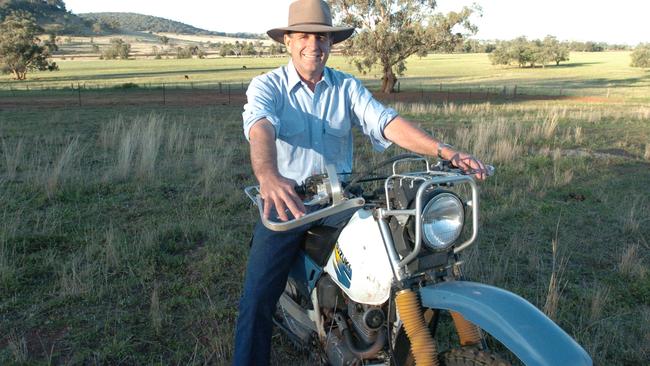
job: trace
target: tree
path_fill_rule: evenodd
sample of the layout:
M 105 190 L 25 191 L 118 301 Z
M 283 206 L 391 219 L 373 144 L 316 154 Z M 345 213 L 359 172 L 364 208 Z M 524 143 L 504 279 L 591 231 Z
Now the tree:
M 473 33 L 478 29 L 469 22 L 469 16 L 473 13 L 473 9 L 465 8 L 459 12 L 451 12 L 447 15 L 435 14 L 436 0 L 391 0 L 379 1 L 357 0 L 329 0 L 333 12 L 338 15 L 342 23 L 351 25 L 357 28 L 358 34 L 344 43 L 343 54 L 352 57 L 352 62 L 360 71 L 365 73 L 371 70 L 374 65 L 378 64 L 382 71 L 382 92 L 393 93 L 398 74 L 402 75 L 406 68 L 405 62 L 408 57 L 415 54 L 424 56 L 429 51 L 450 51 L 463 41 L 463 34 L 455 32 L 457 25 Z
M 543 41 L 543 47 L 547 56 L 548 60 L 556 63 L 556 66 L 558 66 L 560 62 L 569 60 L 569 46 L 565 43 L 560 43 L 556 37 L 548 35 Z
M 103 59 L 118 59 L 116 58 L 124 59 L 128 59 L 131 48 L 131 45 L 120 38 L 112 38 L 110 41 L 111 45 L 109 48 L 103 51 L 102 56 Z
M 41 40 L 36 36 L 43 31 L 36 23 L 33 17 L 28 13 L 20 11 L 11 13 L 0 23 L 0 68 L 3 73 L 11 73 L 14 79 L 20 80 L 24 80 L 28 71 L 37 70 L 47 70 L 52 71 L 59 69 L 55 62 L 50 61 L 50 56 L 57 48 L 56 44 L 49 40 L 41 44 Z
M 631 55 L 631 66 L 634 67 L 646 68 L 650 68 L 650 43 L 640 43 L 634 50 Z
M 56 7 L 62 10 L 66 10 L 66 8 L 65 4 L 63 0 L 47 0 L 46 2 L 48 5 Z
M 508 41 L 499 41 L 495 49 L 490 53 L 489 57 L 493 65 L 509 65 L 513 63 L 521 67 L 534 67 L 537 65 L 544 67 L 548 63 L 552 61 L 559 65 L 559 62 L 569 60 L 569 46 L 565 43 L 560 43 L 554 36 L 547 36 L 543 41 L 537 40 L 528 41 L 525 37 L 521 37 Z

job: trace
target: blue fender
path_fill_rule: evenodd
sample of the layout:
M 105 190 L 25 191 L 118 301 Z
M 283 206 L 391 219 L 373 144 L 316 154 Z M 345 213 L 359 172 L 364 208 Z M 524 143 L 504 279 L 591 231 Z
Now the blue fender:
M 461 314 L 469 321 L 478 326 L 494 337 L 511 351 L 527 366 L 566 366 L 592 365 L 592 360 L 585 350 L 569 335 L 528 301 L 517 295 L 499 288 L 483 284 L 465 281 L 454 281 L 435 284 L 420 289 L 421 302 L 424 307 L 439 309 L 452 310 Z

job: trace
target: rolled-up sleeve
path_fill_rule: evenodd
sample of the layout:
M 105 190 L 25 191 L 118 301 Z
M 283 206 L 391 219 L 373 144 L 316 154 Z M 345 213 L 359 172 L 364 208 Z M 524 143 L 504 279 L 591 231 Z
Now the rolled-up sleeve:
M 351 101 L 352 108 L 356 118 L 365 135 L 369 136 L 375 150 L 379 151 L 383 151 L 393 143 L 385 137 L 384 132 L 385 127 L 399 114 L 394 109 L 386 107 L 375 99 L 367 88 L 365 88 L 359 80 L 354 79 L 352 86 Z
M 247 98 L 247 102 L 244 107 L 244 111 L 242 115 L 243 119 L 243 128 L 246 139 L 250 141 L 249 133 L 253 125 L 260 120 L 265 118 L 274 126 L 276 138 L 280 127 L 280 119 L 277 117 L 275 96 L 278 94 L 273 92 L 273 84 L 267 81 L 261 79 L 266 76 L 253 78 L 246 92 Z

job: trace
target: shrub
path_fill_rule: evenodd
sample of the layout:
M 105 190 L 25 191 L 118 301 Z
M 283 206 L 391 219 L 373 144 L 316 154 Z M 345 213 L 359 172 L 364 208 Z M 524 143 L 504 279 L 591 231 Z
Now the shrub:
M 631 64 L 629 64 L 633 67 L 648 68 L 650 67 L 650 43 L 640 43 L 634 50 L 631 55 Z

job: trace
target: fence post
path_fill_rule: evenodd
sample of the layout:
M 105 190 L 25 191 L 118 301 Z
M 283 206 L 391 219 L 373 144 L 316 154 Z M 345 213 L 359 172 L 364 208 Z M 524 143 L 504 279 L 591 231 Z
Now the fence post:
M 517 85 L 515 85 L 513 89 L 513 99 L 516 98 L 517 94 Z
M 165 105 L 166 104 L 166 100 L 165 85 L 166 84 L 162 83 L 162 87 L 163 101 L 163 105 Z
M 397 85 L 397 92 L 400 93 L 400 83 L 398 80 Z
M 79 83 L 78 84 L 78 102 L 79 106 L 82 106 L 81 95 L 81 87 Z
M 219 89 L 219 94 L 222 94 L 222 83 L 220 82 L 218 83 Z
M 228 84 L 228 105 L 230 105 L 231 101 L 231 86 L 232 85 Z

